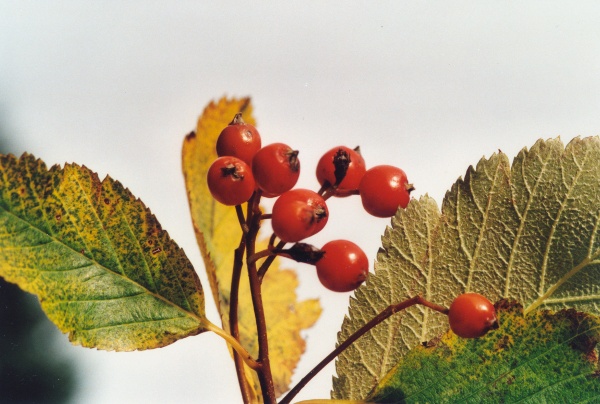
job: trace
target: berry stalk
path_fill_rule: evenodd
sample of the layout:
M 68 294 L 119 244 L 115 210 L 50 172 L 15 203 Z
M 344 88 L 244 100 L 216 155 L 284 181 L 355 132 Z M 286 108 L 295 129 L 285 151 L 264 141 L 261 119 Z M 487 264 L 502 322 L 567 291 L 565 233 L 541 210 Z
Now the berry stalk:
M 238 317 L 239 288 L 243 262 L 243 258 L 245 251 L 245 235 L 243 235 L 238 246 L 234 253 L 234 260 L 230 292 L 229 323 L 230 333 L 235 340 L 239 342 L 240 340 Z M 233 358 L 242 397 L 245 404 L 251 403 L 252 400 L 250 390 L 244 371 L 244 364 L 242 359 L 238 353 L 234 349 Z M 242 209 L 240 208 L 238 212 Z
M 288 404 L 313 377 L 354 342 L 373 328 L 393 315 L 414 305 L 422 305 L 443 314 L 448 314 L 448 309 L 444 307 L 428 301 L 419 295 L 399 303 L 389 306 L 381 312 L 339 345 L 298 382 L 298 384 L 288 392 L 286 396 L 278 404 Z
M 257 369 L 256 368 L 265 404 L 276 404 L 276 398 L 270 364 L 268 345 L 268 339 L 266 322 L 262 298 L 261 281 L 259 277 L 256 262 L 251 261 L 250 257 L 254 256 L 257 235 L 260 228 L 261 216 L 259 205 L 260 198 L 256 197 L 249 201 L 249 211 L 247 221 L 250 223 L 249 230 L 245 235 L 246 251 L 246 262 L 257 329 L 258 344 L 259 348 L 258 359 L 261 368 Z

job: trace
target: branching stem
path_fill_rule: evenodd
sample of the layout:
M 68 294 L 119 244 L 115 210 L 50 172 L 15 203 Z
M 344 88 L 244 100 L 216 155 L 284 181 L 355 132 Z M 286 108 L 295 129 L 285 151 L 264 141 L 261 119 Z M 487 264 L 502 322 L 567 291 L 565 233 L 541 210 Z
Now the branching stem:
M 417 304 L 425 306 L 433 310 L 444 314 L 448 314 L 448 309 L 442 306 L 429 302 L 420 296 L 416 296 L 396 304 L 389 306 L 354 333 L 338 346 L 311 370 L 308 374 L 304 376 L 298 384 L 288 392 L 286 396 L 278 404 L 289 404 L 291 401 L 308 382 L 321 370 L 359 338 L 376 326 L 394 314 L 405 309 Z
M 263 278 L 267 271 L 270 266 L 273 262 L 276 257 L 276 255 L 271 255 L 266 258 L 266 259 L 261 265 L 258 269 L 258 271 L 257 271 L 260 282 L 262 282 Z M 273 246 L 273 250 L 277 251 L 283 249 L 286 243 L 285 242 L 280 240 L 277 245 Z
M 261 212 L 259 206 L 260 197 L 252 199 L 249 203 L 249 212 L 248 217 L 249 225 L 249 232 L 245 234 L 246 250 L 246 264 L 248 272 L 250 288 L 256 322 L 258 343 L 259 348 L 258 359 L 261 368 L 257 369 L 257 375 L 259 380 L 265 404 L 276 404 L 276 399 L 275 392 L 271 370 L 269 357 L 267 329 L 261 290 L 261 283 L 256 266 L 256 262 L 249 259 L 255 255 L 255 248 L 257 235 L 260 228 L 261 216 Z
M 259 259 L 270 256 L 277 255 L 277 251 L 274 251 L 270 249 L 268 249 L 257 252 L 248 258 L 248 263 L 255 264 Z
M 230 333 L 236 341 L 240 341 L 238 317 L 239 288 L 243 262 L 243 258 L 245 250 L 245 235 L 242 235 L 240 243 L 234 254 L 234 261 L 232 273 L 232 278 L 230 291 L 229 322 Z M 252 402 L 252 397 L 245 373 L 243 361 L 240 355 L 234 349 L 233 357 L 240 389 L 244 403 L 248 404 Z

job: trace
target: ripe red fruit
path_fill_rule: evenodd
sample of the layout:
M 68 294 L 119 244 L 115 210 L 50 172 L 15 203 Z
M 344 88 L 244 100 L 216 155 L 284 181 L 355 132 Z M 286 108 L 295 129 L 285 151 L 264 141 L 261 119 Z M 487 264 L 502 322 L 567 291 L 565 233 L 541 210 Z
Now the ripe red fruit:
M 405 172 L 399 168 L 388 165 L 381 165 L 370 168 L 363 176 L 359 186 L 359 191 L 364 209 L 373 216 L 380 217 L 389 217 L 394 216 L 399 207 L 406 208 L 410 200 L 410 193 L 414 188 L 408 182 Z
M 476 338 L 485 335 L 490 329 L 497 328 L 497 319 L 494 305 L 485 297 L 476 293 L 466 293 L 457 297 L 452 303 L 449 309 L 448 315 L 450 327 L 455 334 L 464 338 Z
M 249 200 L 253 193 L 256 187 L 255 182 L 250 167 L 243 161 L 235 157 L 225 156 L 216 159 L 210 167 L 207 174 L 207 181 L 209 190 L 214 198 L 220 203 L 231 206 L 241 204 Z
M 336 184 L 336 166 L 334 162 L 336 155 L 345 154 L 349 160 L 346 173 L 342 180 L 339 184 L 334 195 L 339 197 L 343 197 L 351 195 L 353 191 L 357 191 L 361 180 L 366 171 L 365 161 L 358 151 L 349 148 L 345 146 L 339 146 L 331 149 L 324 154 L 320 159 L 317 165 L 316 174 L 318 181 L 322 187 L 326 181 L 331 185 Z
M 299 178 L 300 170 L 300 163 L 298 159 L 298 151 L 291 149 L 288 145 L 281 143 L 274 143 L 266 146 L 259 150 L 255 155 L 252 162 L 252 170 L 258 187 L 264 192 L 264 196 L 269 197 L 277 196 L 293 188 Z
M 281 194 L 273 205 L 271 221 L 273 230 L 277 237 L 286 242 L 297 242 L 313 235 L 323 229 L 328 219 L 328 210 L 325 201 L 319 194 L 307 189 L 294 189 Z
M 216 148 L 218 156 L 231 156 L 239 158 L 251 167 L 252 158 L 261 147 L 261 136 L 254 126 L 244 122 L 242 118 L 242 114 L 238 113 L 227 127 L 224 128 L 217 139 Z
M 359 246 L 347 240 L 334 240 L 325 244 L 321 249 L 324 253 L 323 257 L 317 261 L 316 266 L 317 273 L 320 281 L 326 288 L 336 292 L 346 292 L 354 290 L 364 282 L 368 275 L 369 264 L 367 256 Z

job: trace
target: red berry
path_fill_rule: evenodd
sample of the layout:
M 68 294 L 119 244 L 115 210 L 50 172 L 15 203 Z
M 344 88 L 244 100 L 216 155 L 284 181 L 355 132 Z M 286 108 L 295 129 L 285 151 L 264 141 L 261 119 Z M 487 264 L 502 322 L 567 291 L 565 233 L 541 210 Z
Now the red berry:
M 394 216 L 399 207 L 406 208 L 410 200 L 410 193 L 413 189 L 412 185 L 408 183 L 405 172 L 399 168 L 387 165 L 380 165 L 367 170 L 362 179 L 359 186 L 359 191 L 364 209 L 373 216 L 380 217 L 389 217 Z
M 367 277 L 369 268 L 368 259 L 366 255 L 358 245 L 346 240 L 334 240 L 325 244 L 321 249 L 324 253 L 323 257 L 317 261 L 316 266 L 317 273 L 320 281 L 326 288 L 336 292 L 347 292 L 355 289 L 362 284 Z
M 272 214 L 272 227 L 275 234 L 282 240 L 286 242 L 296 242 L 302 240 L 315 234 L 322 230 L 328 219 L 328 210 L 324 199 L 318 194 L 310 190 L 304 189 L 295 189 L 286 192 L 279 196 L 273 205 Z
M 250 199 L 256 187 L 252 173 L 249 166 L 243 161 L 235 157 L 226 156 L 217 158 L 210 167 L 208 171 L 207 178 L 208 187 L 213 197 L 219 202 L 229 206 L 242 204 Z
M 316 174 L 318 181 L 322 187 L 326 181 L 333 186 L 336 182 L 336 166 L 334 162 L 336 155 L 345 154 L 349 160 L 346 173 L 336 190 L 335 196 L 342 197 L 351 195 L 353 191 L 357 191 L 361 180 L 366 171 L 365 161 L 358 151 L 349 148 L 345 146 L 338 146 L 327 151 L 320 159 L 317 165 Z
M 244 161 L 250 166 L 254 155 L 261 147 L 261 138 L 259 133 L 254 126 L 246 123 L 242 120 L 241 113 L 238 113 L 227 127 L 224 128 L 217 139 L 216 148 L 218 156 L 234 156 Z
M 455 334 L 464 338 L 476 338 L 485 335 L 490 329 L 497 328 L 497 320 L 495 308 L 491 302 L 482 295 L 475 293 L 466 293 L 457 297 L 452 303 L 449 309 L 448 315 L 450 327 Z
M 271 197 L 277 196 L 293 188 L 297 181 L 300 173 L 300 163 L 298 159 L 298 151 L 292 149 L 288 146 L 282 143 L 274 143 L 266 146 L 259 150 L 255 155 L 252 162 L 252 170 L 258 187 L 264 192 L 264 196 Z

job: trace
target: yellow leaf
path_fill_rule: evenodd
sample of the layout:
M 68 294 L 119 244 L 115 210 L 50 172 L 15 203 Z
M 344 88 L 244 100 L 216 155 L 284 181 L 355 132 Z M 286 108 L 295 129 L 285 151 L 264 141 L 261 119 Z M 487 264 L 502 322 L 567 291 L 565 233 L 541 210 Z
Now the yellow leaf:
M 220 131 L 230 122 L 236 113 L 242 112 L 244 121 L 254 125 L 255 121 L 251 114 L 252 108 L 249 98 L 235 99 L 222 98 L 217 102 L 211 102 L 205 109 L 198 122 L 196 131 L 185 138 L 182 155 L 182 162 L 191 213 L 197 239 L 204 261 L 212 291 L 225 329 L 229 330 L 229 302 L 234 254 L 242 235 L 235 208 L 219 204 L 211 196 L 206 183 L 207 170 L 216 157 L 215 143 Z M 269 351 L 276 393 L 280 395 L 288 389 L 292 373 L 305 349 L 305 343 L 300 335 L 300 331 L 313 325 L 322 310 L 317 300 L 298 302 L 296 294 L 297 278 L 293 271 L 280 269 L 276 259 L 264 278 L 262 293 L 269 337 Z M 258 355 L 257 336 L 253 309 L 246 271 L 243 272 L 240 286 L 238 314 L 241 344 L 253 355 Z M 255 401 L 262 401 L 258 380 L 253 371 L 247 368 L 246 373 L 253 391 Z M 262 242 L 257 251 L 267 246 Z

